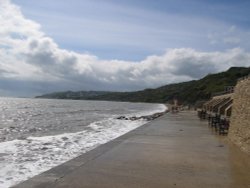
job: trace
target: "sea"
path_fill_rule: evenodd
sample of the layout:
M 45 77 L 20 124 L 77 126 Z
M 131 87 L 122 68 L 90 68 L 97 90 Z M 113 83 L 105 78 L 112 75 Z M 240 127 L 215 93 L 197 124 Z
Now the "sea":
M 75 100 L 39 99 L 9 98 L 0 98 L 0 188 L 6 188 L 17 184 L 34 176 L 52 168 L 95 148 L 132 130 L 148 122 L 142 119 L 138 120 L 133 120 L 117 119 L 117 117 L 124 116 L 128 118 L 134 116 L 138 117 L 165 111 L 167 106 L 160 104 L 136 103 L 120 102 L 95 101 Z

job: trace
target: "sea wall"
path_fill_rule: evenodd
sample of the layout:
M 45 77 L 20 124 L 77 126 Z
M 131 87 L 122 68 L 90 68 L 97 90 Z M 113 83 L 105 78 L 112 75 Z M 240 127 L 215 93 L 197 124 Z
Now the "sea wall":
M 229 139 L 234 143 L 240 147 L 243 151 L 245 151 L 250 154 L 250 77 L 249 77 L 238 81 L 238 82 L 235 88 L 235 89 L 232 112 L 231 121 L 229 132 Z

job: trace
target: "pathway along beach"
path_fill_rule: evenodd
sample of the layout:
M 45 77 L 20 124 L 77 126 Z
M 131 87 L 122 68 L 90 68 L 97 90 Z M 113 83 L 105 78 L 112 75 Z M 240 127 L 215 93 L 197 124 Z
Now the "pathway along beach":
M 227 142 L 227 137 L 223 136 L 218 136 L 210 130 L 206 122 L 200 121 L 197 117 L 195 112 L 186 111 L 175 114 L 169 113 L 126 134 L 112 141 L 61 165 L 37 176 L 14 187 L 17 188 L 119 188 L 202 188 L 250 188 L 250 156 L 242 152 L 235 146 Z

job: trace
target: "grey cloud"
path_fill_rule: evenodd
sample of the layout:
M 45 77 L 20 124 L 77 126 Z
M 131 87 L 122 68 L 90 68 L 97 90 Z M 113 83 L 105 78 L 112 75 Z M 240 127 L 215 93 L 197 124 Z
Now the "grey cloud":
M 1 77 L 7 74 L 13 73 L 13 72 L 5 70 L 0 68 L 0 77 Z
M 7 49 L 0 46 L 0 93 L 12 93 L 16 95 L 35 95 L 53 91 L 72 90 L 109 90 L 116 91 L 137 90 L 150 87 L 154 88 L 165 84 L 201 78 L 207 74 L 222 71 L 232 66 L 250 66 L 250 53 L 238 48 L 220 52 L 201 52 L 190 48 L 172 49 L 168 49 L 164 54 L 150 56 L 141 61 L 133 62 L 129 61 L 107 60 L 103 60 L 93 55 L 87 54 L 82 54 L 60 49 L 56 43 L 39 30 L 38 24 L 26 19 L 17 8 L 5 0 L 6 5 L 6 9 L 0 12 L 0 23 L 2 22 L 1 18 L 1 14 L 16 15 L 8 21 L 9 26 L 4 29 L 5 36 L 2 40 L 5 44 L 12 47 Z M 29 30 L 29 35 L 21 41 L 15 37 L 10 39 L 14 27 L 17 35 L 22 35 L 24 31 Z M 17 21 L 20 23 L 18 28 L 13 26 Z
M 218 71 L 216 65 L 213 63 L 212 63 L 207 59 L 206 58 L 200 59 L 194 56 L 183 59 L 175 61 L 176 64 L 175 71 L 172 73 L 178 76 L 179 75 L 185 75 L 190 77 L 196 79 L 200 78 L 208 73 L 210 73 Z

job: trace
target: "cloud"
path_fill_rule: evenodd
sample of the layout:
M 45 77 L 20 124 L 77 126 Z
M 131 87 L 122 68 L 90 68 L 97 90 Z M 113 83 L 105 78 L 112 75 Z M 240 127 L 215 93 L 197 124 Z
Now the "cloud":
M 164 54 L 148 56 L 141 61 L 103 60 L 94 55 L 85 53 L 78 53 L 71 51 L 62 49 L 55 43 L 53 39 L 47 36 L 43 33 L 39 24 L 24 17 L 19 7 L 13 4 L 8 0 L 0 0 L 0 24 L 5 26 L 0 28 L 0 79 L 1 93 L 12 93 L 18 95 L 33 95 L 53 91 L 70 89 L 75 90 L 137 90 L 149 87 L 157 87 L 169 83 L 184 81 L 201 78 L 207 74 L 222 71 L 232 66 L 250 66 L 250 53 L 238 48 L 236 48 L 221 52 L 203 52 L 189 48 L 167 49 Z
M 241 30 L 234 25 L 232 25 L 225 31 L 221 32 L 215 32 L 208 34 L 208 36 L 207 37 L 211 45 L 215 46 L 222 45 L 220 46 L 226 45 L 224 46 L 230 47 L 241 46 L 247 48 L 245 49 L 249 49 L 248 44 L 249 46 L 249 33 L 246 32 Z
M 228 38 L 224 38 L 224 42 L 228 44 L 239 44 L 241 42 L 240 38 L 236 37 L 226 37 Z

